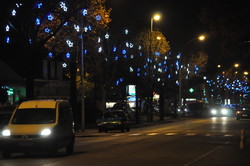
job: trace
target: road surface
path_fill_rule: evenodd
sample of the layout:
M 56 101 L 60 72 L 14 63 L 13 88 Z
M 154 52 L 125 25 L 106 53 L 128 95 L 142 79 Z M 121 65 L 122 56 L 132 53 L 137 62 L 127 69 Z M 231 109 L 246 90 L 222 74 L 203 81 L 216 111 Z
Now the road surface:
M 76 139 L 74 155 L 66 156 L 64 150 L 59 150 L 57 155 L 51 156 L 44 154 L 30 154 L 29 156 L 21 154 L 13 154 L 11 159 L 4 159 L 0 158 L 0 166 L 66 166 L 71 165 L 98 166 L 114 165 L 145 166 L 159 165 L 170 166 L 214 166 L 219 165 L 234 166 L 238 165 L 243 166 L 250 166 L 250 139 L 244 151 L 240 149 L 240 130 L 243 129 L 250 132 L 250 120 L 244 120 L 238 121 L 233 118 L 224 118 L 218 117 L 216 118 L 194 119 L 181 120 L 170 123 L 159 124 L 150 126 L 132 129 L 130 132 L 125 132 L 115 131 L 107 133 L 98 133 L 97 130 L 89 130 L 79 135 Z

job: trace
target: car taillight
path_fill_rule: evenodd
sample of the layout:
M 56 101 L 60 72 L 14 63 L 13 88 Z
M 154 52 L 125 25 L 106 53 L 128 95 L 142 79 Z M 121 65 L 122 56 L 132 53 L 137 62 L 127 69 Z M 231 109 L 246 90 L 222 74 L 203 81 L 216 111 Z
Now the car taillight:
M 240 114 L 241 112 L 242 111 L 237 111 L 236 114 Z

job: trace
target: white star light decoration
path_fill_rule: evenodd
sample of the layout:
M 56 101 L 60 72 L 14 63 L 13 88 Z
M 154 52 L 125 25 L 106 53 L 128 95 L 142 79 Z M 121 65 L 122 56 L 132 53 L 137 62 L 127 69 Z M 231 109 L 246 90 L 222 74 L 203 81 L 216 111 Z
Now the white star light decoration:
M 66 62 L 65 64 L 64 62 L 62 65 L 63 68 L 66 68 L 67 66 Z
M 64 2 L 60 2 L 60 6 L 63 10 L 63 11 L 67 12 L 67 8 L 68 9 L 65 3 Z
M 9 32 L 10 28 L 9 25 L 6 25 L 6 26 L 5 30 L 6 28 L 6 32 Z
M 66 40 L 66 42 L 69 47 L 73 47 L 73 42 L 69 41 L 71 40 Z

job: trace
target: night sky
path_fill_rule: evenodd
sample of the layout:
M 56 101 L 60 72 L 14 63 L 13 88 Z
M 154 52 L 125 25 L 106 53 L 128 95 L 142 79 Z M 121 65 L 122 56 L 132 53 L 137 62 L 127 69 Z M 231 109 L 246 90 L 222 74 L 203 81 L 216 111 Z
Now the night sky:
M 155 12 L 159 12 L 163 15 L 160 21 L 154 23 L 154 28 L 158 29 L 164 33 L 170 42 L 172 46 L 178 49 L 184 45 L 188 41 L 194 38 L 201 33 L 206 32 L 199 20 L 199 16 L 200 10 L 203 4 L 199 3 L 202 1 L 193 0 L 189 1 L 177 0 L 149 0 L 145 1 L 137 0 L 116 0 L 112 2 L 112 18 L 111 29 L 115 29 L 118 31 L 123 28 L 126 27 L 132 31 L 136 31 L 137 32 L 150 27 L 150 19 Z
M 208 53 L 209 59 L 208 70 L 212 71 L 218 64 L 222 64 L 227 68 L 231 66 L 236 62 L 242 64 L 242 67 L 248 70 L 250 69 L 249 65 L 244 62 L 248 61 L 250 53 L 250 44 L 245 41 L 250 41 L 250 4 L 248 1 L 240 0 L 236 1 L 228 0 L 162 0 L 149 0 L 145 1 L 137 0 L 115 0 L 110 4 L 113 9 L 112 16 L 111 30 L 120 31 L 118 30 L 126 27 L 132 31 L 138 32 L 146 28 L 150 29 L 150 19 L 154 12 L 161 12 L 162 16 L 161 20 L 154 24 L 154 28 L 158 29 L 164 33 L 170 43 L 173 52 L 175 53 L 182 49 L 187 42 L 206 32 L 208 39 L 203 43 L 204 51 Z M 203 17 L 201 17 L 203 9 L 208 9 L 209 11 L 208 16 L 213 18 L 211 22 L 204 23 Z M 235 54 L 233 56 L 225 53 L 222 57 L 222 45 L 230 48 L 229 53 Z
M 150 19 L 155 12 L 160 12 L 162 16 L 161 20 L 154 23 L 154 28 L 159 30 L 165 34 L 167 39 L 170 43 L 173 53 L 176 53 L 183 48 L 186 43 L 201 34 L 206 32 L 209 36 L 212 32 L 211 29 L 208 25 L 201 22 L 200 16 L 202 10 L 208 6 L 207 4 L 214 4 L 214 6 L 209 6 L 210 10 L 218 8 L 217 11 L 220 11 L 219 15 L 222 14 L 225 18 L 237 17 L 233 19 L 231 23 L 229 19 L 230 26 L 229 24 L 228 27 L 232 27 L 232 31 L 246 32 L 242 35 L 246 38 L 238 42 L 250 41 L 250 15 L 250 3 L 244 0 L 233 1 L 229 0 L 175 0 L 107 0 L 108 5 L 112 8 L 110 30 L 114 34 L 121 33 L 126 27 L 132 34 L 136 34 L 139 32 L 150 28 Z M 250 45 L 244 45 L 244 52 L 241 52 L 238 56 L 227 58 L 220 56 L 220 47 L 221 41 L 216 38 L 211 38 L 204 43 L 204 51 L 207 51 L 209 55 L 209 69 L 214 68 L 216 64 L 221 63 L 230 64 L 235 61 L 244 63 L 249 59 L 250 51 Z M 4 23 L 6 15 L 9 11 L 8 4 L 10 2 L 15 2 L 11 0 L 0 6 L 0 24 L 1 28 L 0 33 L 2 33 L 6 24 Z M 222 26 L 220 33 L 224 33 L 223 28 L 227 29 L 227 24 Z M 0 49 L 4 49 L 4 46 L 1 42 Z M 232 34 L 238 37 L 243 34 Z M 250 67 L 245 63 L 245 67 L 249 69 Z M 3 41 L 3 35 L 1 35 L 1 41 Z M 242 49 L 238 45 L 236 49 Z M 3 59 L 3 55 L 1 55 L 0 59 Z M 219 2 L 220 6 L 215 5 Z M 244 58 L 240 57 L 244 54 Z M 225 38 L 222 40 L 229 40 Z M 228 13 L 229 10 L 232 13 Z M 215 13 L 209 13 L 212 15 Z

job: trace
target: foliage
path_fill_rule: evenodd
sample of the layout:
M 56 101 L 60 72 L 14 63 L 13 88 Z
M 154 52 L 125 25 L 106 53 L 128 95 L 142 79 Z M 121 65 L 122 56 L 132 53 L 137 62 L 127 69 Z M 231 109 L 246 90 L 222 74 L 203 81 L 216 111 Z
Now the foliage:
M 197 71 L 197 75 L 199 73 L 205 72 L 208 59 L 208 57 L 207 53 L 203 52 L 199 52 L 196 54 L 192 54 L 190 59 L 188 63 L 191 65 L 190 68 L 193 69 L 191 72 L 194 76 L 195 67 L 198 67 L 199 71 L 198 73 Z
M 151 52 L 152 54 L 156 52 L 157 52 L 162 55 L 166 54 L 170 49 L 170 47 L 169 43 L 163 33 L 159 31 L 152 31 L 154 32 L 147 31 L 143 31 L 145 32 L 141 32 L 138 36 L 137 39 L 136 39 L 138 43 L 140 43 L 143 49 L 146 53 L 148 56 Z

